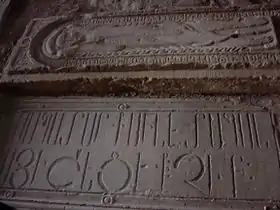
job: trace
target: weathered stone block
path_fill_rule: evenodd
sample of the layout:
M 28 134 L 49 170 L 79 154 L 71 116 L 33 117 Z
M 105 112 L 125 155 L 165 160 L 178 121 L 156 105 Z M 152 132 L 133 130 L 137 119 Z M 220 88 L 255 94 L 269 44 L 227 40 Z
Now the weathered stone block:
M 159 4 L 157 10 L 151 10 L 144 6 L 140 11 L 138 7 L 132 11 L 124 9 L 117 10 L 118 5 L 122 2 L 108 1 L 101 2 L 97 1 L 96 6 L 99 10 L 89 14 L 34 19 L 27 27 L 25 32 L 15 47 L 5 68 L 1 80 L 1 84 L 15 85 L 19 89 L 27 83 L 37 82 L 37 87 L 42 87 L 41 82 L 62 82 L 84 80 L 80 83 L 92 84 L 92 88 L 99 94 L 103 92 L 113 92 L 114 86 L 121 86 L 134 91 L 127 92 L 147 93 L 146 89 L 156 92 L 161 83 L 176 83 L 180 91 L 170 89 L 176 94 L 182 94 L 205 93 L 202 87 L 211 86 L 206 92 L 213 93 L 220 92 L 227 93 L 227 88 L 239 93 L 251 93 L 254 89 L 254 78 L 259 79 L 262 83 L 262 78 L 268 79 L 262 84 L 270 84 L 268 92 L 275 92 L 279 91 L 277 80 L 280 76 L 279 67 L 279 31 L 278 27 L 280 10 L 278 2 L 251 1 L 238 8 L 234 7 L 240 4 L 235 1 L 213 2 L 205 1 L 206 6 L 193 3 L 194 7 L 174 6 L 177 1 L 153 1 L 146 5 Z M 248 80 L 248 90 L 230 83 L 230 79 L 236 79 L 236 84 Z M 203 81 L 199 88 L 189 87 L 184 90 L 185 84 L 195 83 L 199 80 Z M 106 11 L 100 11 L 104 2 Z M 150 86 L 147 81 L 152 81 L 154 87 Z M 133 6 L 133 2 L 128 1 L 127 5 Z M 91 94 L 91 90 L 84 94 Z
M 214 209 L 221 205 L 225 208 L 244 209 L 262 209 L 266 205 L 272 205 L 280 200 L 280 185 L 277 184 L 280 176 L 278 104 L 272 105 L 270 101 L 260 100 L 258 105 L 238 104 L 221 100 L 188 99 L 184 101 L 152 100 L 113 100 L 101 99 L 46 99 L 20 100 L 14 109 L 15 113 L 12 117 L 13 124 L 10 129 L 9 143 L 2 158 L 3 162 L 0 175 L 0 192 L 2 200 L 20 206 L 26 205 L 30 207 L 42 206 L 47 198 L 52 206 L 61 209 L 66 206 L 71 208 L 81 204 L 78 209 L 86 209 L 96 206 L 138 208 L 182 208 L 186 205 L 195 208 L 203 206 Z M 2 117 L 2 123 L 10 121 Z

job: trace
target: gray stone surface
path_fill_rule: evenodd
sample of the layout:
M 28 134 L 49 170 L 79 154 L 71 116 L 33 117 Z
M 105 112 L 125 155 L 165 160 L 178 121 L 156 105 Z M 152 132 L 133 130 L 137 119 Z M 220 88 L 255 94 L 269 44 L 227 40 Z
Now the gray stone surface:
M 140 78 L 144 76 L 171 78 L 175 77 L 186 78 L 211 77 L 247 77 L 259 75 L 272 76 L 279 76 L 279 71 L 274 69 L 279 65 L 278 31 L 275 27 L 278 23 L 280 11 L 279 6 L 269 7 L 252 4 L 239 10 L 227 9 L 216 7 L 207 10 L 194 7 L 192 12 L 183 13 L 179 10 L 169 11 L 162 10 L 156 11 L 147 11 L 144 15 L 140 12 L 130 15 L 94 13 L 79 16 L 59 17 L 52 17 L 44 19 L 35 19 L 28 25 L 24 34 L 18 42 L 5 68 L 2 81 L 17 81 L 50 80 L 59 78 L 58 72 L 65 72 L 61 78 L 65 80 L 79 77 L 98 78 Z
M 2 108 L 1 127 L 2 144 L 7 143 L 1 157 L 0 190 L 1 200 L 13 206 L 30 209 L 103 209 L 107 207 L 114 209 L 124 208 L 185 209 L 262 209 L 273 206 L 280 202 L 280 189 L 279 180 L 280 176 L 279 141 L 279 102 L 265 99 L 257 100 L 251 105 L 247 102 L 241 103 L 234 99 L 229 100 L 221 98 L 176 100 L 165 100 L 91 99 L 82 98 L 44 99 L 17 99 L 7 106 L 8 110 Z
M 98 13 L 102 13 L 111 12 L 109 13 L 131 12 L 163 10 L 179 10 L 177 9 L 186 10 L 200 9 L 209 8 L 224 8 L 228 9 L 234 7 L 246 7 L 257 8 L 265 6 L 274 6 L 279 5 L 279 1 L 275 0 L 261 0 L 257 1 L 251 0 L 172 0 L 174 1 L 168 0 L 117 0 L 119 1 L 113 0 L 88 0 L 90 6 L 91 6 L 92 10 Z

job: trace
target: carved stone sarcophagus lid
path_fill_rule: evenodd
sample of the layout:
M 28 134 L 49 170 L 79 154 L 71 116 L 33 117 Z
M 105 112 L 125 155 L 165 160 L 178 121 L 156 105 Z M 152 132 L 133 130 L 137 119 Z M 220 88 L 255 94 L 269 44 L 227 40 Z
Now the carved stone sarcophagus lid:
M 138 1 L 125 0 L 121 1 L 105 0 L 106 1 L 90 0 L 91 13 L 38 19 L 31 21 L 26 30 L 14 49 L 4 71 L 4 78 L 8 79 L 24 73 L 26 77 L 40 73 L 46 74 L 62 72 L 66 73 L 64 78 L 73 77 L 73 75 L 101 77 L 114 77 L 121 72 L 127 77 L 141 75 L 149 76 L 152 70 L 152 76 L 173 75 L 177 73 L 182 77 L 211 77 L 220 76 L 224 77 L 253 76 L 258 73 L 270 76 L 278 76 L 279 72 L 272 69 L 278 66 L 280 54 L 278 46 L 278 33 L 277 26 L 280 8 L 276 1 L 243 1 L 233 0 L 229 1 L 201 0 L 185 1 L 181 0 L 169 1 L 146 0 Z

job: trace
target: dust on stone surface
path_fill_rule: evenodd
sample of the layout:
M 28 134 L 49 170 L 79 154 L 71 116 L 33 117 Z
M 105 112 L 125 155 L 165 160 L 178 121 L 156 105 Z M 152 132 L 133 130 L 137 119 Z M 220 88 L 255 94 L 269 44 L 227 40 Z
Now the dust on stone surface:
M 17 40 L 21 37 L 27 25 L 32 19 L 37 18 L 43 18 L 51 16 L 67 15 L 73 13 L 81 13 L 86 10 L 86 6 L 84 1 L 78 0 L 17 0 L 12 2 L 11 9 L 3 26 L 4 30 L 0 38 L 0 66 L 1 70 L 4 67 L 7 60 L 10 55 L 13 48 L 16 44 Z

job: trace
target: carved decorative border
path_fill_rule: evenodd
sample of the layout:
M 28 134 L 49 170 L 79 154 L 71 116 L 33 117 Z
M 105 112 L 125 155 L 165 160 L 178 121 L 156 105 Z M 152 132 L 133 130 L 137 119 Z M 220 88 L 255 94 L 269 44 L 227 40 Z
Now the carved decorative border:
M 117 195 L 105 194 L 97 195 L 84 193 L 66 192 L 55 193 L 51 192 L 31 191 L 24 190 L 24 191 L 4 189 L 0 191 L 0 201 L 4 202 L 13 206 L 20 208 L 25 207 L 28 209 L 46 209 L 45 206 L 50 206 L 50 209 L 73 209 L 86 210 L 94 208 L 101 209 L 123 209 L 125 206 L 125 209 L 164 209 L 168 210 L 173 209 L 189 208 L 198 210 L 202 208 L 205 209 L 219 209 L 223 206 L 222 210 L 231 209 L 249 209 L 253 208 L 257 210 L 262 210 L 266 206 L 271 207 L 276 206 L 280 202 L 272 200 L 246 200 L 216 199 L 214 201 L 210 198 L 206 199 L 186 198 L 163 197 L 159 200 L 155 194 L 155 196 L 149 195 L 138 196 L 126 195 Z M 28 197 L 25 195 L 36 195 L 34 194 L 42 196 L 42 199 L 37 196 Z M 79 196 L 80 200 L 72 201 Z
M 24 34 L 18 42 L 11 55 L 4 70 L 6 74 L 20 74 L 25 73 L 29 74 L 36 73 L 71 72 L 81 72 L 100 71 L 100 67 L 104 71 L 125 71 L 134 70 L 157 69 L 165 70 L 188 69 L 226 69 L 249 68 L 267 68 L 275 66 L 280 63 L 280 52 L 277 50 L 270 50 L 259 52 L 249 52 L 245 49 L 234 49 L 232 48 L 204 50 L 194 49 L 189 48 L 187 49 L 181 48 L 158 53 L 157 49 L 152 49 L 141 54 L 126 55 L 122 53 L 116 53 L 103 56 L 93 53 L 72 59 L 57 59 L 54 63 L 49 65 L 43 64 L 35 60 L 32 55 L 31 48 L 32 42 L 39 32 L 51 24 L 58 24 L 73 20 L 72 17 L 51 17 L 44 19 L 35 19 L 28 25 Z M 175 19 L 187 19 L 191 20 L 196 19 L 227 20 L 240 17 L 257 16 L 269 17 L 274 16 L 280 16 L 280 9 L 273 9 L 267 10 L 263 9 L 258 11 L 252 10 L 247 10 L 236 12 L 218 12 L 198 13 L 196 12 L 187 14 L 173 13 L 160 14 L 161 18 L 169 16 Z M 120 21 L 129 20 L 140 21 L 146 18 L 146 15 L 138 16 L 131 15 L 126 17 L 118 16 L 95 17 L 90 14 L 79 17 L 91 16 L 96 25 L 113 22 L 115 17 Z M 149 14 L 156 18 L 157 14 Z
M 278 4 L 272 5 L 268 3 L 265 4 L 261 3 L 259 4 L 255 4 L 249 5 L 245 7 L 233 6 L 228 6 L 224 7 L 216 5 L 210 5 L 189 7 L 181 8 L 183 9 L 177 8 L 158 9 L 150 10 L 144 10 L 128 11 L 106 12 L 93 12 L 94 15 L 98 17 L 110 16 L 114 16 L 135 15 L 142 15 L 157 14 L 178 13 L 184 14 L 189 13 L 202 13 L 206 11 L 206 12 L 215 13 L 224 13 L 225 11 L 228 13 L 235 13 L 235 15 L 237 15 L 241 12 L 242 13 L 244 12 L 248 14 L 253 12 L 260 11 L 264 12 L 265 11 L 271 11 L 280 9 L 280 5 Z
M 69 97 L 55 98 L 41 97 L 39 98 L 27 97 L 25 98 L 17 98 L 12 102 L 17 106 L 12 106 L 16 110 L 24 111 L 33 110 L 39 111 L 46 110 L 61 110 L 59 109 L 77 111 L 86 109 L 91 110 L 98 110 L 102 109 L 108 111 L 113 111 L 128 110 L 132 111 L 137 110 L 146 110 L 155 111 L 160 109 L 162 111 L 169 111 L 176 110 L 177 106 L 184 105 L 179 109 L 184 111 L 191 110 L 191 111 L 200 110 L 210 110 L 214 111 L 218 109 L 232 110 L 236 111 L 240 110 L 247 111 L 264 111 L 277 109 L 280 102 L 280 97 L 245 97 L 247 98 L 233 97 L 228 98 L 226 97 L 189 97 L 185 99 L 172 99 L 172 103 L 168 103 L 166 107 L 166 103 L 171 101 L 168 99 L 160 99 L 156 98 L 152 99 L 145 99 L 141 98 L 137 99 L 121 98 L 105 98 L 77 97 Z

